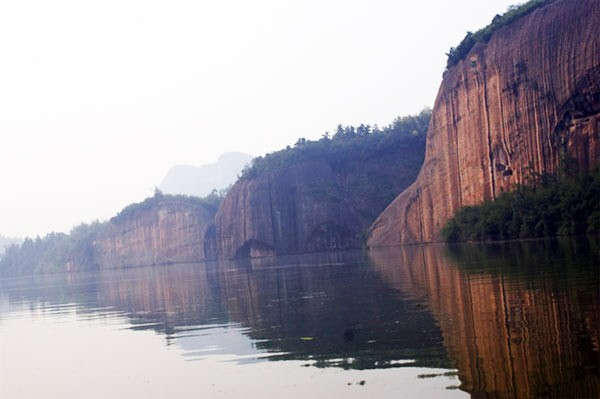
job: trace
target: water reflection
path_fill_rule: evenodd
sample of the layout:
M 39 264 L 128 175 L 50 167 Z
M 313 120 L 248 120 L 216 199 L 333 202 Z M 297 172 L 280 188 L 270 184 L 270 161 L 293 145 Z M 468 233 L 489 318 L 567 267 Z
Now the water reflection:
M 187 360 L 196 360 L 218 354 L 234 355 L 233 360 L 242 363 L 268 360 L 304 360 L 307 365 L 361 370 L 408 366 L 450 368 L 450 363 L 443 345 L 442 335 L 431 314 L 414 301 L 387 286 L 369 264 L 368 256 L 363 251 L 229 262 L 101 271 L 96 274 L 77 274 L 20 280 L 5 282 L 14 317 L 15 306 L 21 302 L 55 313 L 65 306 L 81 315 L 104 318 L 126 317 L 131 329 L 156 331 L 165 337 L 166 343 L 184 349 Z
M 441 334 L 430 314 L 386 285 L 370 266 L 365 253 L 338 253 L 274 259 L 249 260 L 231 264 L 221 275 L 224 304 L 231 318 L 250 328 L 249 335 L 258 342 L 258 348 L 270 351 L 287 353 L 280 359 L 313 359 L 317 366 L 338 366 L 358 369 L 379 368 L 406 365 L 433 367 L 447 367 L 449 362 L 442 344 Z
M 179 265 L 0 280 L 0 335 L 18 338 L 23 331 L 62 331 L 66 339 L 52 338 L 52 345 L 65 341 L 60 350 L 69 350 L 70 343 L 77 339 L 93 359 L 109 351 L 131 366 L 151 370 L 157 382 L 169 384 L 163 375 L 163 362 L 169 362 L 171 369 L 195 382 L 195 371 L 214 375 L 203 388 L 190 383 L 188 396 L 209 392 L 227 397 L 226 386 L 244 396 L 246 388 L 259 392 L 266 386 L 253 376 L 268 372 L 271 392 L 277 392 L 277 385 L 296 384 L 296 375 L 322 387 L 321 396 L 335 396 L 350 384 L 364 391 L 342 391 L 359 397 L 368 392 L 378 397 L 421 391 L 427 386 L 430 397 L 461 396 L 458 386 L 474 398 L 599 397 L 600 254 L 597 240 L 573 241 L 543 241 L 479 246 L 475 245 L 410 247 L 363 252 L 350 252 L 202 264 Z M 141 364 L 128 350 L 140 337 L 152 346 L 157 338 L 164 351 L 153 346 Z M 90 332 L 96 341 L 112 335 L 114 329 L 123 334 L 88 346 Z M 62 330 L 38 321 L 66 320 Z M 226 376 L 245 376 L 244 384 L 231 384 Z M 23 343 L 24 352 L 30 347 L 44 350 L 51 345 Z M 318 378 L 304 366 L 322 367 Z M 352 379 L 330 372 L 343 367 Z M 183 366 L 167 352 L 172 350 L 188 366 Z M 361 387 L 362 375 L 368 375 L 367 388 Z M 84 331 L 78 327 L 83 319 L 89 328 Z M 302 393 L 316 394 L 307 384 Z M 83 367 L 68 372 L 84 372 Z M 19 381 L 11 384 L 18 391 Z M 203 365 L 199 370 L 188 365 Z M 254 371 L 243 373 L 239 367 Z
M 600 384 L 599 370 L 600 362 L 600 306 L 599 253 L 597 240 L 582 240 L 544 241 L 486 245 L 466 245 L 451 247 L 431 246 L 375 251 L 371 253 L 374 266 L 388 283 L 413 299 L 427 303 L 443 331 L 444 343 L 461 379 L 461 387 L 475 398 L 598 397 Z

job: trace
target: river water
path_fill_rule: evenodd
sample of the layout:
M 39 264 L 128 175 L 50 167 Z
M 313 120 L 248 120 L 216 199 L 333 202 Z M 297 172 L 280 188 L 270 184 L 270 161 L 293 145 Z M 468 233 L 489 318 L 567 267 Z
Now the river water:
M 600 393 L 600 249 L 598 239 L 582 238 L 576 240 L 519 242 L 481 245 L 432 245 L 357 252 L 343 252 L 201 264 L 187 264 L 7 279 L 0 280 L 0 398 L 368 398 L 469 398 L 599 397 Z

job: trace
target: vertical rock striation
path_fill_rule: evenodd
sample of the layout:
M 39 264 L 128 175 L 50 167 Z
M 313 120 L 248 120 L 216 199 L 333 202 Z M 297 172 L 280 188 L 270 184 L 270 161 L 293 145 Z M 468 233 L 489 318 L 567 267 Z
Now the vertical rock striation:
M 409 147 L 400 146 L 395 150 L 385 149 L 368 160 L 353 160 L 342 167 L 334 165 L 330 159 L 320 158 L 305 160 L 281 169 L 265 173 L 252 179 L 240 179 L 232 188 L 220 206 L 215 219 L 217 252 L 220 259 L 269 256 L 279 254 L 289 254 L 360 247 L 364 242 L 364 234 L 375 218 L 393 198 L 413 181 L 423 160 L 423 139 L 416 139 Z M 403 157 L 402 166 L 395 162 L 398 157 Z
M 425 161 L 416 182 L 394 200 L 370 227 L 368 246 L 375 247 L 439 240 L 441 229 L 460 207 L 477 204 L 510 189 L 517 183 L 526 183 L 533 174 L 555 173 L 566 158 L 575 158 L 581 170 L 587 170 L 600 162 L 600 15 L 600 2 L 596 0 L 556 0 L 497 30 L 487 44 L 478 43 L 465 58 L 446 72 L 436 100 L 428 132 Z
M 93 243 L 95 261 L 102 268 L 112 268 L 186 262 L 197 262 L 214 257 L 214 251 L 209 249 L 214 246 L 210 232 L 214 230 L 214 213 L 193 197 L 156 196 L 140 204 L 132 205 L 116 217 L 102 230 Z

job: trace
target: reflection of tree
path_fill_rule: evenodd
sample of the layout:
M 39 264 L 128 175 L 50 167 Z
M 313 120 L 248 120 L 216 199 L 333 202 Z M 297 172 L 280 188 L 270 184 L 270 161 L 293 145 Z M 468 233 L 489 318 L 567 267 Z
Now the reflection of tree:
M 451 249 L 449 257 L 444 256 L 444 246 L 429 246 L 373 251 L 371 256 L 375 267 L 386 281 L 404 293 L 427 302 L 443 331 L 445 344 L 459 372 L 461 388 L 477 397 L 527 398 L 532 397 L 598 397 L 600 382 L 598 372 L 600 356 L 599 351 L 600 299 L 598 273 L 597 247 L 590 243 L 566 244 L 532 242 L 505 244 L 498 246 L 469 246 Z

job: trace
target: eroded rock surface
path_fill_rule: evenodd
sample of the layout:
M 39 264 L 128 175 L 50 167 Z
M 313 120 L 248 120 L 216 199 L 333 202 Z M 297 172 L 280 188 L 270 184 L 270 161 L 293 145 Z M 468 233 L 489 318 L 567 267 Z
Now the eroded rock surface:
M 447 71 L 436 99 L 428 133 L 425 162 L 416 182 L 394 200 L 371 226 L 367 245 L 374 247 L 440 240 L 440 230 L 461 206 L 478 204 L 486 199 L 493 199 L 503 191 L 510 190 L 517 183 L 526 183 L 534 174 L 555 173 L 566 158 L 574 159 L 582 171 L 600 163 L 600 2 L 596 0 L 557 0 L 496 31 L 487 44 L 477 44 L 465 58 Z
M 155 197 L 149 200 L 149 205 L 137 204 L 133 211 L 114 218 L 100 233 L 93 243 L 96 263 L 102 268 L 112 268 L 200 261 L 214 258 L 214 213 L 195 199 L 166 196 L 162 198 Z

